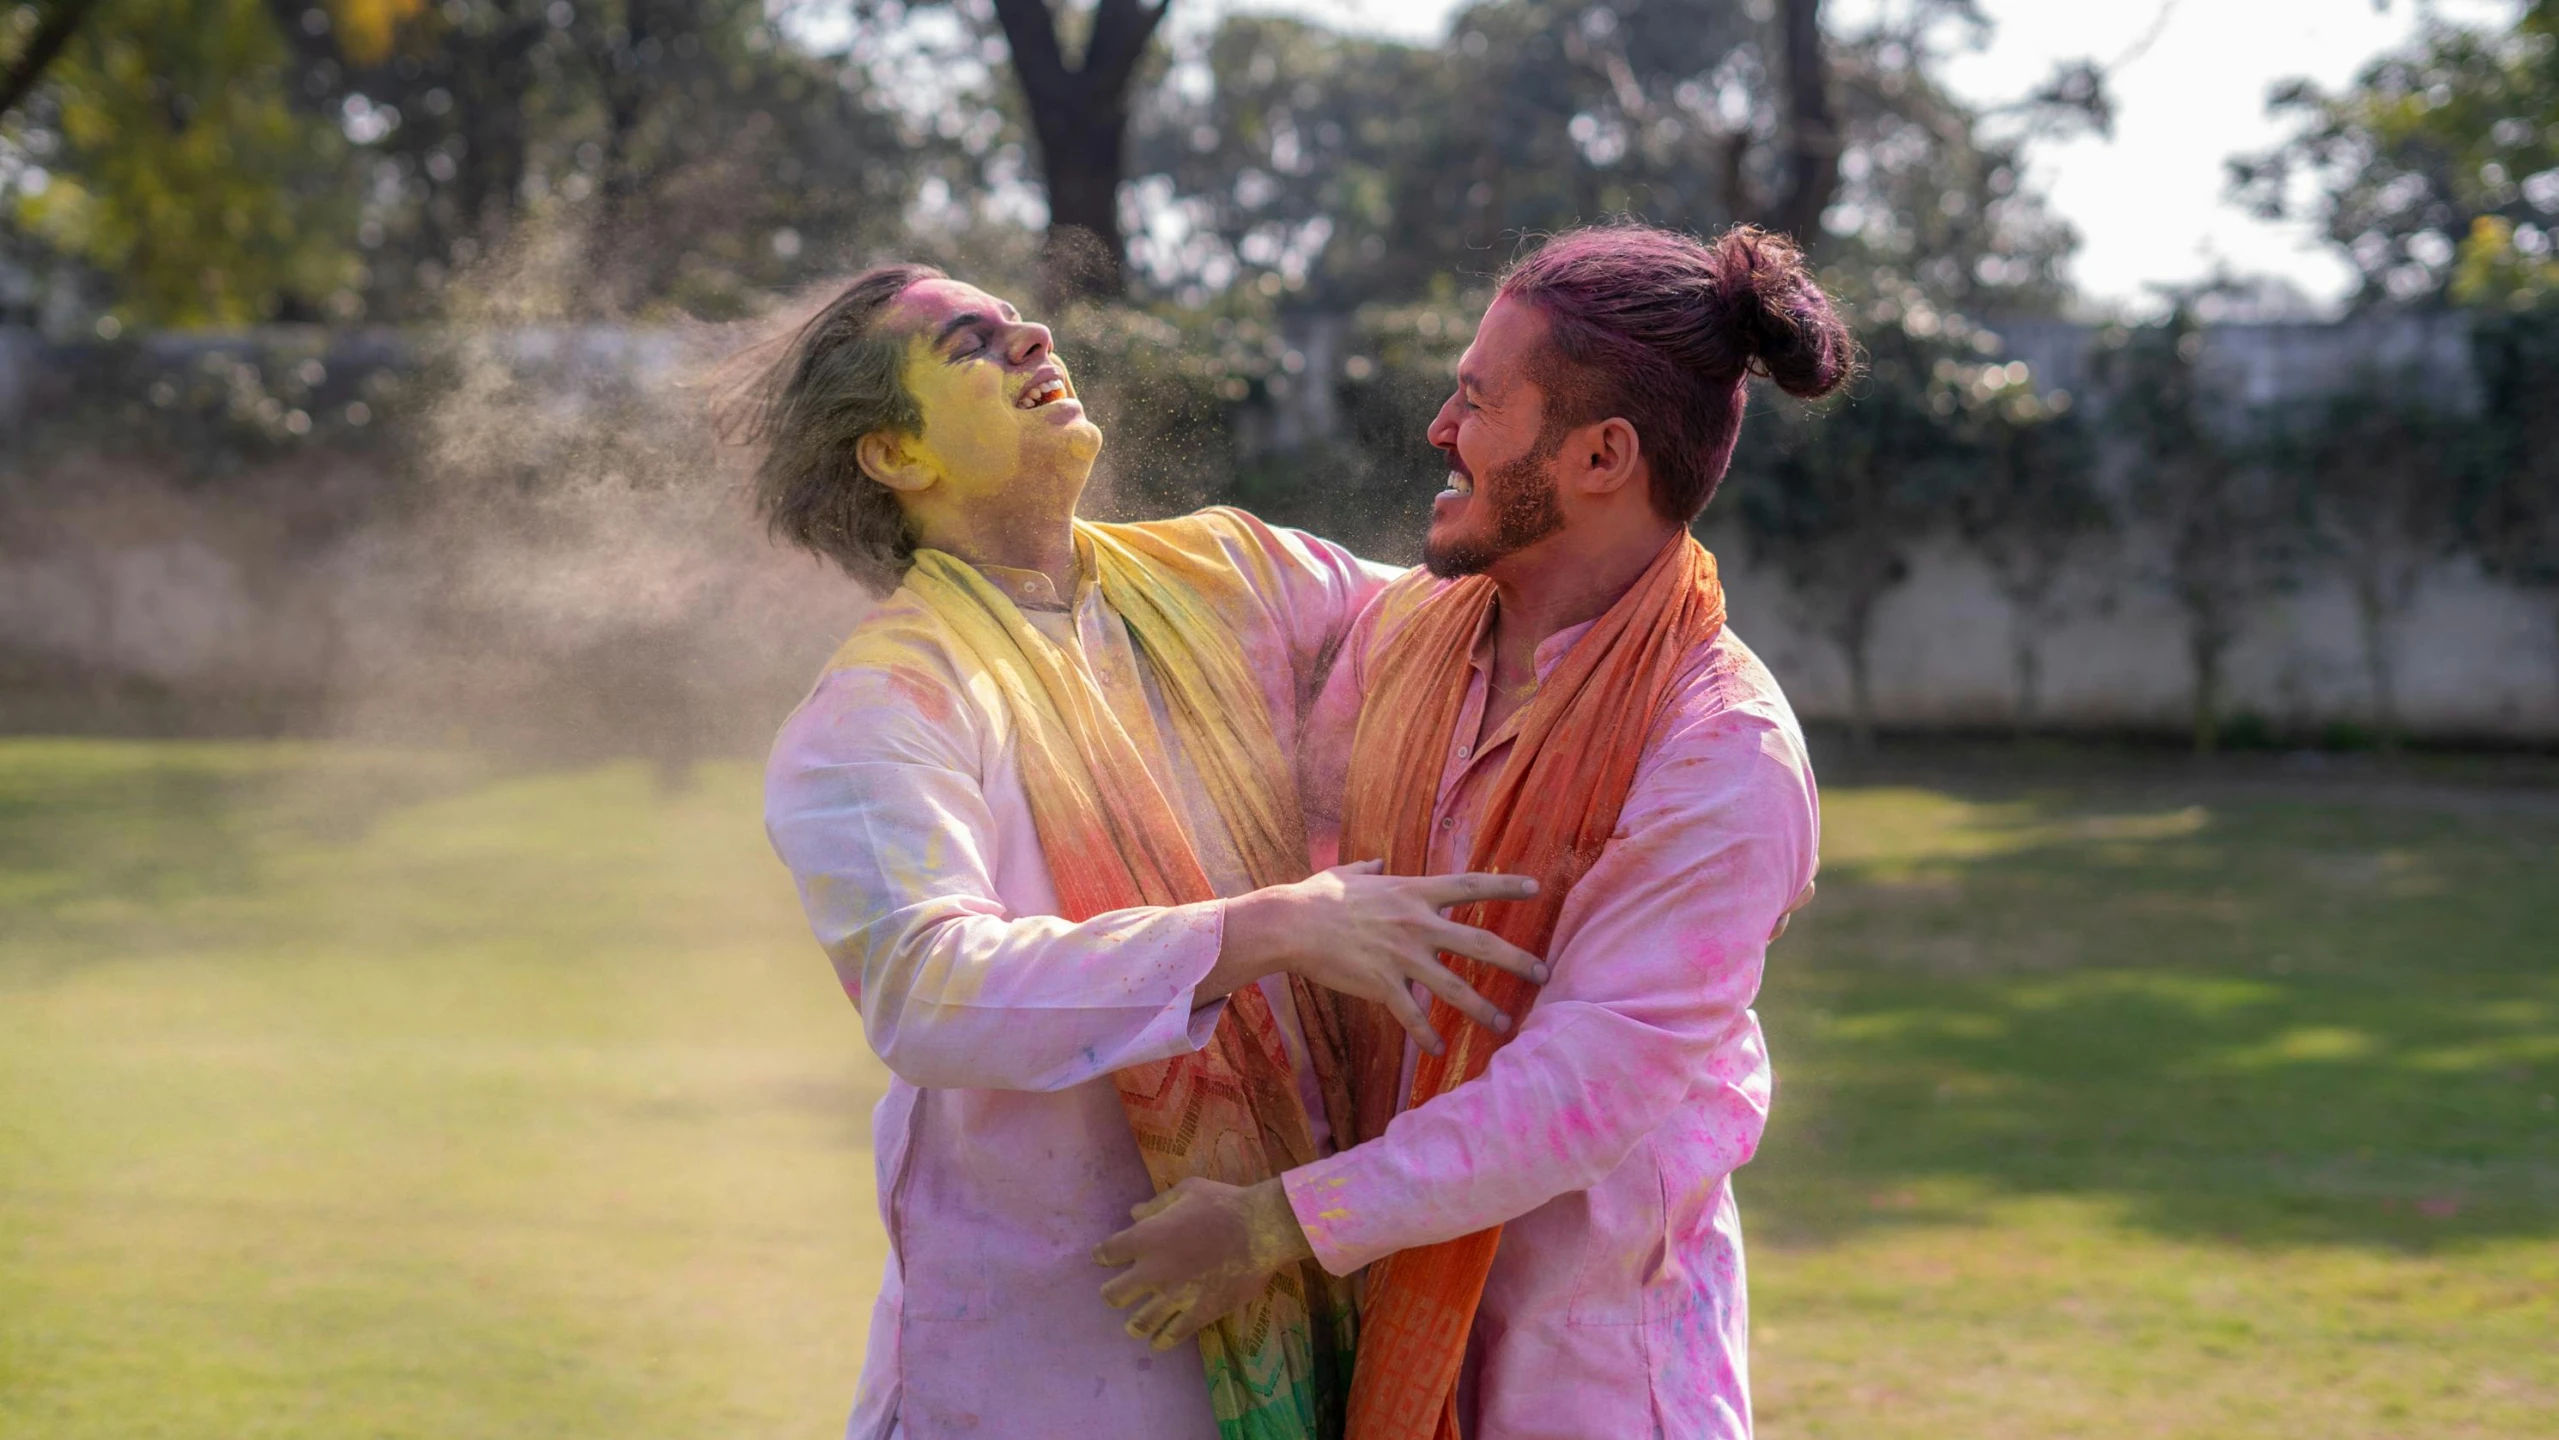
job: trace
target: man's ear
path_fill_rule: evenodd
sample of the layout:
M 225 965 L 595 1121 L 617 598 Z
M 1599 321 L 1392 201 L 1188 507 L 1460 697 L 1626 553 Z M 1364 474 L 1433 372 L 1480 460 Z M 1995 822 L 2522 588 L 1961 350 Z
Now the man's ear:
M 930 487 L 938 477 L 923 460 L 909 437 L 892 431 L 881 430 L 866 434 L 857 441 L 855 451 L 857 462 L 864 473 L 888 489 L 914 494 Z
M 1567 463 L 1566 480 L 1582 493 L 1594 496 L 1616 492 L 1643 474 L 1643 459 L 1639 437 L 1632 424 L 1620 416 L 1577 428 L 1568 438 L 1560 452 Z

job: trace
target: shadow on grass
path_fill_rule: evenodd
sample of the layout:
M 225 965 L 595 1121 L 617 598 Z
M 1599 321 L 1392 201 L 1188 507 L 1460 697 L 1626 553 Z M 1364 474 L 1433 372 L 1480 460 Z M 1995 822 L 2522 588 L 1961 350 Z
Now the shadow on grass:
M 1761 1007 L 1780 1073 L 1777 1106 L 1762 1154 L 1741 1180 L 1755 1226 L 1781 1241 L 1820 1243 L 1876 1226 L 1960 1221 L 1985 1197 L 2086 1196 L 2153 1232 L 2258 1245 L 2355 1242 L 2418 1249 L 2491 1237 L 2559 1234 L 2559 887 L 2549 883 L 2559 819 L 2543 812 L 2308 799 L 2208 787 L 2163 801 L 2161 787 L 2016 793 L 1939 779 L 1928 788 L 1834 788 L 1826 798 L 1827 855 L 1820 900 L 1773 951 Z

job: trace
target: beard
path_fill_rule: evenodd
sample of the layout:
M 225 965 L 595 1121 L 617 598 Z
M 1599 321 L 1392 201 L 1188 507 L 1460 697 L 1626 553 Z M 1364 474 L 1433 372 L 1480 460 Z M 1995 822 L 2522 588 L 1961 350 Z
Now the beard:
M 1441 545 L 1425 541 L 1423 564 L 1433 575 L 1445 579 L 1478 574 L 1500 560 L 1550 536 L 1562 528 L 1565 521 L 1552 483 L 1544 473 L 1555 449 L 1541 446 L 1542 451 L 1508 461 L 1489 472 L 1477 486 L 1477 497 L 1491 508 L 1493 533 L 1485 537 L 1466 537 Z

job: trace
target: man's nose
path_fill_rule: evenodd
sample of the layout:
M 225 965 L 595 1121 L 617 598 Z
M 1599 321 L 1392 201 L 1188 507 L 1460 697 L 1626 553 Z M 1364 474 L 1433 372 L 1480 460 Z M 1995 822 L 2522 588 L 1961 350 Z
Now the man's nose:
M 1008 341 L 1008 361 L 1017 368 L 1037 365 L 1053 351 L 1053 336 L 1045 325 L 1028 321 L 1018 323 Z
M 1439 409 L 1426 432 L 1426 441 L 1441 450 L 1450 450 L 1455 446 L 1457 426 L 1454 417 L 1456 396 L 1452 394 Z

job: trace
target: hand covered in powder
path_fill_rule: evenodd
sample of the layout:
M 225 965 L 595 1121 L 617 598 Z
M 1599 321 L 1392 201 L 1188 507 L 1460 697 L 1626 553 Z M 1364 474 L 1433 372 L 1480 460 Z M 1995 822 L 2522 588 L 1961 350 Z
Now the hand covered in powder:
M 1313 983 L 1383 1004 L 1428 1054 L 1446 1049 L 1412 990 L 1419 984 L 1489 1030 L 1508 1030 L 1511 1019 L 1438 960 L 1442 952 L 1467 956 L 1542 985 L 1549 968 L 1535 956 L 1484 929 L 1457 923 L 1444 912 L 1469 902 L 1527 899 L 1538 887 L 1529 877 L 1481 872 L 1430 876 L 1384 875 L 1382 862 L 1372 860 L 1334 867 L 1291 884 L 1268 887 L 1228 901 L 1220 968 L 1202 993 L 1219 995 L 1252 978 L 1282 970 L 1298 973 Z
M 1093 1253 L 1098 1264 L 1127 1268 L 1102 1286 L 1102 1297 L 1114 1310 L 1138 1305 L 1124 1328 L 1160 1352 L 1185 1342 L 1247 1301 L 1273 1272 L 1313 1254 L 1277 1178 L 1246 1188 L 1193 1177 L 1132 1209 L 1135 1224 L 1104 1241 Z

